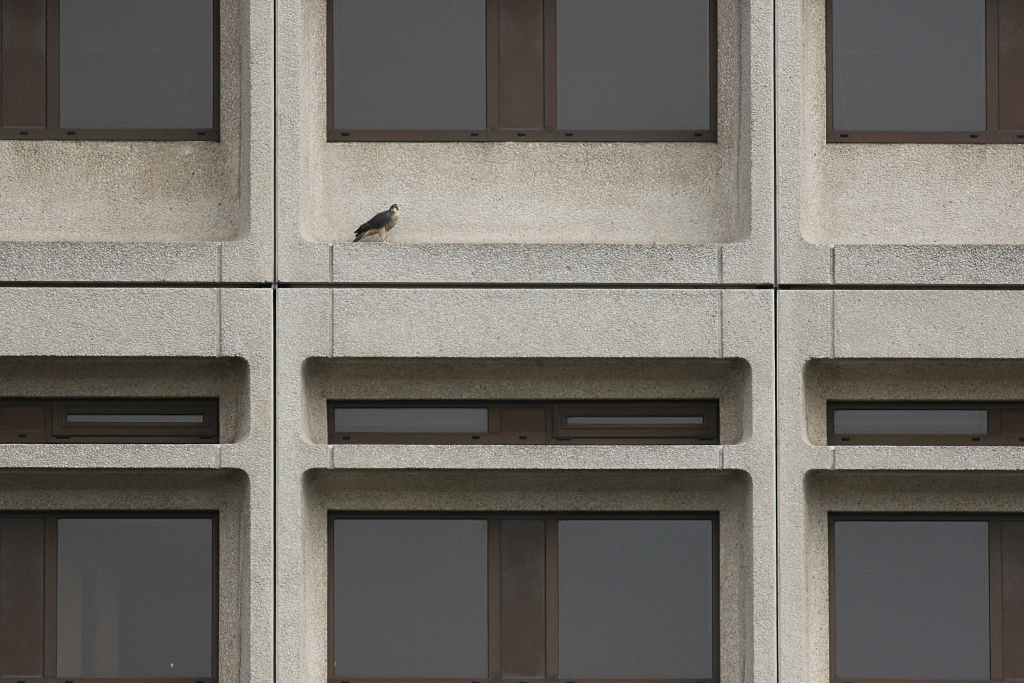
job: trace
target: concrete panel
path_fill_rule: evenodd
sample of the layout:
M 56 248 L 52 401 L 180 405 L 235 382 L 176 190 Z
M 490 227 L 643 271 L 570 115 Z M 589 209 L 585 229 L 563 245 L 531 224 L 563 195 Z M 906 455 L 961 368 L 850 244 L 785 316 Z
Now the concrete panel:
M 776 4 L 778 55 L 776 59 L 779 265 L 781 281 L 789 283 L 882 284 L 1018 284 L 1024 281 L 1024 272 L 1016 264 L 1024 253 L 1019 227 L 1024 183 L 1024 146 L 1009 144 L 900 144 L 826 143 L 826 63 L 824 3 L 807 0 L 785 0 Z
M 639 357 L 651 356 L 714 357 L 720 355 L 719 293 L 694 290 L 630 290 L 382 289 L 364 290 L 334 290 L 334 356 L 428 356 L 483 357 L 495 356 L 536 357 L 581 356 Z
M 222 0 L 220 10 L 220 141 L 105 141 L 65 140 L 38 141 L 0 140 L 0 280 L 57 282 L 190 281 L 267 281 L 271 278 L 273 242 L 273 5 L 263 0 Z
M 279 291 L 278 330 L 278 676 L 301 682 L 321 681 L 326 675 L 326 513 L 331 510 L 718 510 L 723 517 L 723 608 L 733 612 L 721 624 L 723 681 L 775 681 L 775 519 L 773 291 L 733 289 L 724 293 L 686 290 L 420 290 L 287 288 Z M 326 445 L 326 398 L 563 397 L 686 397 L 699 395 L 722 398 L 724 446 L 374 446 Z
M 278 217 L 280 273 L 289 282 L 624 282 L 628 270 L 639 282 L 760 283 L 772 278 L 772 42 L 771 4 L 759 0 L 718 3 L 718 143 L 326 143 L 326 15 L 323 3 L 289 0 L 280 6 L 278 51 L 279 155 Z M 351 241 L 355 227 L 393 202 L 403 205 L 402 218 L 390 237 L 402 250 L 361 243 L 332 254 L 332 244 Z M 681 245 L 691 245 L 701 258 L 678 264 Z M 705 249 L 699 245 L 728 245 L 728 249 Z

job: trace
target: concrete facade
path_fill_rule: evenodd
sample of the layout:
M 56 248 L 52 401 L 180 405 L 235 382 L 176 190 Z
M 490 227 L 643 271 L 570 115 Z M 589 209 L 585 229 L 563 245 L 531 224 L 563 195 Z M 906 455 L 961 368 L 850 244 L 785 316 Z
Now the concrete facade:
M 228 683 L 327 683 L 328 513 L 419 511 L 717 512 L 720 517 L 720 683 L 829 682 L 828 513 L 833 512 L 1024 512 L 1024 467 L 1017 447 L 830 446 L 825 442 L 827 400 L 1024 400 L 1024 145 L 826 144 L 823 0 L 718 1 L 718 143 L 335 143 L 326 141 L 326 9 L 320 0 L 221 0 L 221 142 L 0 141 L 0 397 L 219 397 L 221 444 L 0 444 L 0 510 L 218 511 L 219 515 L 219 680 Z M 326 401 L 342 399 L 719 399 L 722 445 L 329 445 Z M 349 241 L 356 226 L 396 201 L 403 214 L 388 243 Z

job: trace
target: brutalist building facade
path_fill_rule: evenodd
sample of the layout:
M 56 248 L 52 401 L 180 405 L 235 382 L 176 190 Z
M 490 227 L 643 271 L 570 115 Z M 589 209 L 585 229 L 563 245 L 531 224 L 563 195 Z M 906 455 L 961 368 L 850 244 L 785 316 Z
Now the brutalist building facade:
M 856 683 L 999 680 L 1024 678 L 1024 145 L 1024 1 L 1014 0 L 40 0 L 0 1 L 0 682 L 149 683 L 644 683 Z M 352 243 L 353 230 L 394 203 L 402 208 L 396 228 Z

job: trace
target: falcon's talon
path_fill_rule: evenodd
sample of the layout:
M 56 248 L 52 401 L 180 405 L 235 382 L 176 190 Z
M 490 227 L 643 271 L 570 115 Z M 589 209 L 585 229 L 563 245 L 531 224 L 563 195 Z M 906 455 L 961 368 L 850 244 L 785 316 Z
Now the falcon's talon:
M 387 242 L 386 237 L 387 231 L 394 227 L 399 217 L 400 210 L 398 204 L 393 204 L 388 211 L 379 213 L 358 228 L 355 232 L 356 237 L 353 241 L 358 243 L 364 236 L 375 234 L 379 235 L 381 242 Z

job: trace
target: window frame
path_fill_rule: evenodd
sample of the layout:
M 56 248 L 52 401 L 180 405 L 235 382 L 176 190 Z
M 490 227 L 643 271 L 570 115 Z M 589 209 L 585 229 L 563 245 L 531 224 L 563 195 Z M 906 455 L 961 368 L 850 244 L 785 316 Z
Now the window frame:
M 834 84 L 833 67 L 833 0 L 825 0 L 825 12 L 826 34 L 825 40 L 826 62 L 826 127 L 826 141 L 830 143 L 842 142 L 847 143 L 1000 143 L 1019 144 L 1024 143 L 1024 128 L 1000 127 L 1000 110 L 1024 110 L 1024 76 L 1016 88 L 1000 82 L 999 64 L 1001 56 L 999 45 L 1000 21 L 1000 5 L 1004 1 L 1008 4 L 1016 0 L 985 0 L 986 66 L 986 131 L 864 131 L 835 129 L 833 118 L 834 111 L 833 88 Z M 1024 7 L 1018 7 L 1016 16 L 1005 23 L 1019 22 L 1020 40 L 1024 41 Z M 1024 57 L 1020 57 L 1018 67 L 1024 66 Z M 1000 99 L 1000 92 L 1007 100 L 1004 104 Z M 1019 122 L 1024 126 L 1024 118 Z
M 1020 573 L 1017 584 L 1024 585 L 1024 515 L 984 513 L 849 513 L 830 512 L 828 516 L 829 666 L 829 683 L 877 683 L 882 680 L 896 683 L 934 683 L 935 679 L 862 679 L 836 676 L 837 658 L 835 574 L 835 522 L 840 521 L 986 521 L 989 525 L 989 622 L 990 676 L 972 683 L 1019 680 L 1024 675 L 1024 644 L 1018 636 L 1016 649 L 1013 649 L 1014 638 L 1004 638 L 1006 616 L 1018 615 L 1015 624 L 1019 636 L 1024 634 L 1024 591 L 1020 591 L 1020 596 L 1015 606 L 1003 591 L 1005 568 L 1016 564 Z M 1003 522 L 1013 522 L 1021 525 L 1018 536 L 1012 542 L 1015 546 L 1012 553 L 1005 553 Z M 1007 651 L 1013 653 L 1021 675 L 1005 677 L 1004 665 Z
M 43 54 L 42 73 L 38 71 L 39 63 L 32 69 L 33 57 L 38 62 L 39 54 L 31 55 L 23 50 L 3 50 L 1 60 L 4 65 L 13 62 L 21 71 L 22 81 L 10 84 L 8 80 L 18 80 L 13 76 L 5 77 L 0 74 L 0 140 L 62 140 L 121 141 L 176 141 L 189 140 L 220 142 L 220 74 L 221 52 L 220 0 L 211 0 L 213 15 L 212 117 L 213 127 L 202 129 L 125 128 L 117 129 L 61 128 L 60 120 L 60 0 L 36 0 L 36 12 L 28 20 L 42 24 L 45 34 L 45 45 L 34 47 L 38 51 L 41 46 Z M 26 67 L 33 71 L 29 81 L 35 83 L 42 81 L 42 111 L 45 126 L 10 126 L 5 121 L 8 115 L 3 95 L 24 85 Z M 4 26 L 16 0 L 0 0 L 0 32 Z
M 502 3 L 521 2 L 525 0 L 486 0 L 486 128 L 477 130 L 428 130 L 338 129 L 334 127 L 334 45 L 333 24 L 334 0 L 327 0 L 327 47 L 326 51 L 327 97 L 327 142 L 364 142 L 368 141 L 423 142 L 461 141 L 468 142 L 518 141 L 523 142 L 579 142 L 594 141 L 617 142 L 648 141 L 659 142 L 717 142 L 718 88 L 718 33 L 717 0 L 708 0 L 709 22 L 709 129 L 699 130 L 566 130 L 557 128 L 557 51 L 556 0 L 527 0 L 543 4 L 543 33 L 540 59 L 543 63 L 543 83 L 539 87 L 543 96 L 543 126 L 538 128 L 504 128 L 499 126 L 501 92 L 499 43 L 500 39 L 499 18 Z M 520 79 L 514 82 L 510 92 L 537 92 Z
M 655 680 L 659 683 L 719 683 L 721 651 L 720 591 L 721 585 L 720 557 L 721 551 L 719 512 L 603 512 L 599 513 L 557 512 L 540 513 L 518 512 L 347 512 L 337 511 L 328 513 L 327 566 L 327 677 L 328 683 L 460 683 L 522 683 L 522 677 L 501 677 L 501 602 L 502 598 L 501 547 L 501 522 L 505 520 L 543 520 L 545 524 L 544 556 L 545 630 L 544 641 L 545 677 L 529 679 L 538 683 L 626 683 Z M 335 519 L 483 519 L 487 521 L 488 677 L 475 679 L 443 679 L 334 677 L 334 523 Z M 712 523 L 711 541 L 712 545 L 712 677 L 700 679 L 612 679 L 558 678 L 558 524 L 559 520 L 706 520 Z M 519 585 L 524 592 L 529 591 L 529 585 Z
M 175 511 L 150 510 L 142 511 L 116 511 L 110 510 L 88 511 L 0 511 L 0 521 L 15 518 L 41 518 L 44 522 L 44 596 L 44 677 L 33 679 L 43 681 L 72 681 L 76 683 L 167 683 L 217 683 L 219 678 L 220 574 L 219 513 L 215 510 Z M 57 622 L 58 616 L 57 597 L 58 561 L 57 553 L 58 541 L 58 519 L 210 519 L 212 523 L 211 536 L 212 549 L 211 644 L 211 669 L 214 677 L 119 677 L 115 679 L 96 677 L 57 677 Z M 0 676 L 0 683 L 24 683 L 27 677 L 23 676 Z
M 716 398 L 693 400 L 525 401 L 367 400 L 327 400 L 328 444 L 496 444 L 511 445 L 550 444 L 617 444 L 716 445 L 720 443 L 719 402 Z M 488 408 L 489 431 L 485 434 L 459 433 L 370 432 L 345 434 L 335 431 L 335 408 L 430 408 L 434 407 L 457 408 Z M 672 409 L 705 416 L 705 424 L 698 429 L 687 425 L 676 428 L 647 428 L 648 435 L 639 435 L 636 427 L 625 425 L 619 435 L 613 437 L 614 428 L 566 428 L 563 417 L 587 407 L 628 415 L 641 415 L 653 409 L 664 412 Z M 544 410 L 545 414 L 545 430 L 501 429 L 502 409 Z
M 827 405 L 827 445 L 840 445 L 942 446 L 946 445 L 961 446 L 1020 446 L 1024 439 L 1024 432 L 1004 431 L 1000 412 L 1004 410 L 1024 411 L 1024 402 L 1000 401 L 838 401 L 828 400 Z M 942 410 L 971 409 L 988 411 L 988 435 L 951 434 L 947 435 L 925 434 L 852 434 L 848 435 L 836 434 L 834 428 L 834 412 L 838 409 L 874 409 L 878 410 L 923 409 Z
M 219 398 L 112 398 L 52 398 L 0 399 L 0 408 L 43 408 L 45 417 L 44 430 L 0 430 L 0 443 L 216 443 L 220 443 Z M 167 411 L 183 414 L 202 414 L 205 420 L 199 425 L 169 425 L 162 423 L 102 423 L 92 426 L 70 426 L 65 419 L 70 410 L 110 410 L 133 414 Z

